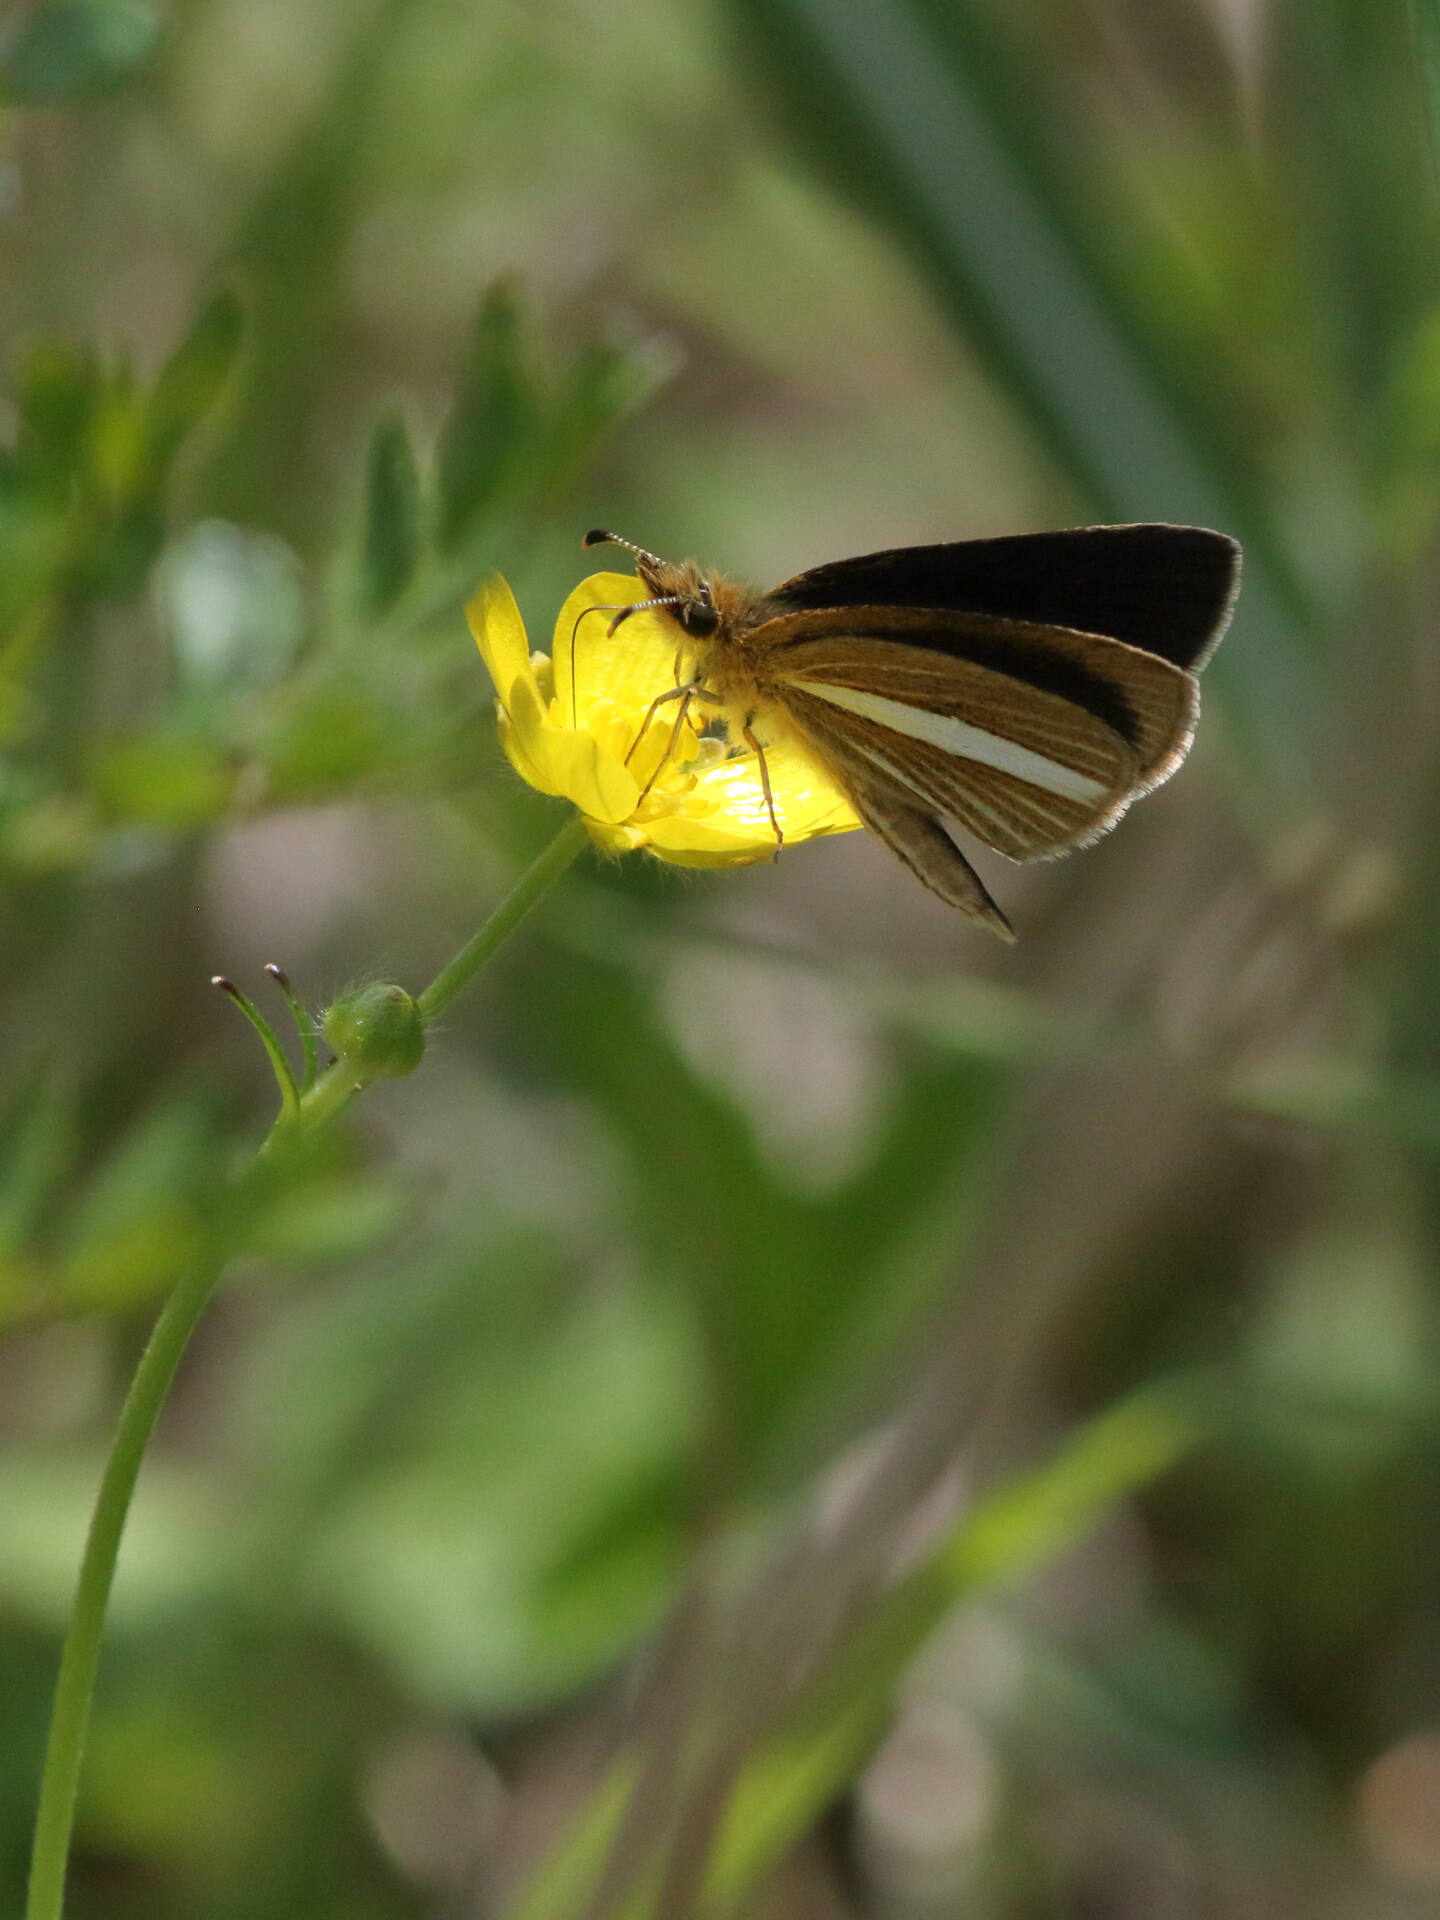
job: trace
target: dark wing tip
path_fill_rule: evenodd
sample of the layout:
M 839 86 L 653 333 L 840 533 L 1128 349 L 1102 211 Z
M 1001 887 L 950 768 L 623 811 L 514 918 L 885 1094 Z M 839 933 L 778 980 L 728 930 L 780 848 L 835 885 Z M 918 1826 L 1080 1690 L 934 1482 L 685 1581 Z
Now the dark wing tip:
M 818 610 L 850 605 L 932 608 L 1062 627 L 1120 640 L 1194 673 L 1206 661 L 1224 632 L 1238 592 L 1241 549 L 1228 535 L 1194 526 L 1148 522 L 1073 528 L 879 552 L 823 565 L 773 588 L 770 598 L 786 610 Z

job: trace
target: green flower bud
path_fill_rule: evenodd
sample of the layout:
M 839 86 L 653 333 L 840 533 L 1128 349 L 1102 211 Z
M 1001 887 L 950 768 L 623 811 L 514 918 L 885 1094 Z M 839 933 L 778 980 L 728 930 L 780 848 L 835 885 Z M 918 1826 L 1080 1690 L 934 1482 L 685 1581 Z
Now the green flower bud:
M 394 984 L 373 984 L 343 995 L 325 1013 L 322 1029 L 327 1044 L 361 1081 L 408 1075 L 420 1064 L 425 1045 L 424 1023 L 417 1004 L 405 990 Z

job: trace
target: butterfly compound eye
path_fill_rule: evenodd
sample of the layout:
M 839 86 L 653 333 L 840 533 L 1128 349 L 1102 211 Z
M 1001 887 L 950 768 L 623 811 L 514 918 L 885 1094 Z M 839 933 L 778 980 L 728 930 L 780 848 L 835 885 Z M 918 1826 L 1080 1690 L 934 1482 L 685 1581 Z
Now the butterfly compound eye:
M 719 616 L 711 600 L 708 587 L 702 587 L 699 597 L 683 603 L 680 609 L 680 618 L 687 631 L 704 636 L 712 635 L 719 626 Z
M 718 611 L 715 606 L 711 582 L 702 577 L 691 593 L 683 595 L 678 612 L 679 619 L 687 631 L 705 637 L 715 634 L 720 624 Z

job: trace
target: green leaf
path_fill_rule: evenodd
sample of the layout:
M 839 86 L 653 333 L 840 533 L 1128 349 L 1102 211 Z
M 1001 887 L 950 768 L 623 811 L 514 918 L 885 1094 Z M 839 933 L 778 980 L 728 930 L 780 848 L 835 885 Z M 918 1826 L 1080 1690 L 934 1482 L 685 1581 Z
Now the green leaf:
M 241 1251 L 293 1266 L 326 1264 L 363 1258 L 396 1234 L 415 1210 L 415 1193 L 401 1181 L 386 1179 L 372 1169 L 361 1177 L 321 1168 L 318 1172 L 286 1183 L 242 1230 Z
M 235 368 L 244 342 L 246 321 L 244 306 L 232 292 L 221 292 L 204 307 L 157 377 L 147 405 L 147 424 L 152 464 L 162 474 L 184 437 L 215 406 Z
M 354 676 L 337 676 L 297 688 L 271 721 L 264 740 L 268 790 L 275 801 L 288 802 L 355 786 L 376 775 L 386 765 L 396 734 L 395 714 L 386 711 L 378 689 L 358 684 Z
M 413 579 L 421 548 L 421 491 L 417 464 L 403 418 L 391 413 L 378 422 L 368 451 L 365 518 L 356 595 L 362 614 L 372 617 L 385 613 L 397 602 Z
M 1412 0 L 1412 18 L 1419 61 L 1424 107 L 1431 146 L 1432 162 L 1440 176 L 1440 0 Z
M 1435 201 L 1420 183 L 1427 166 L 1422 116 L 1414 111 L 1415 44 L 1403 7 L 1358 5 L 1355 0 L 1310 0 L 1310 4 L 1277 10 L 1269 56 L 1276 74 L 1284 73 L 1289 99 L 1283 119 L 1272 109 L 1289 157 L 1286 170 L 1304 184 L 1310 217 L 1297 239 L 1325 348 L 1328 403 L 1343 438 L 1342 465 L 1368 499 L 1389 460 L 1383 404 L 1396 356 L 1433 302 L 1440 232 Z
M 70 1441 L 10 1446 L 0 1458 L 0 1501 L 7 1520 L 0 1538 L 0 1602 L 8 1617 L 30 1619 L 59 1634 L 66 1623 L 73 1598 L 75 1572 L 103 1463 L 101 1456 Z M 111 1628 L 123 1633 L 143 1623 L 161 1631 L 181 1603 L 214 1590 L 217 1573 L 235 1537 L 215 1496 L 213 1479 L 198 1468 L 160 1457 L 147 1461 L 143 1497 L 136 1501 L 125 1527 L 124 1572 L 111 1602 Z M 7 1673 L 7 1717 L 10 1707 Z
M 96 95 L 124 83 L 148 61 L 158 37 L 160 22 L 156 10 L 140 0 L 53 0 L 30 11 L 0 56 L 0 99 L 15 105 L 34 105 Z
M 692 1443 L 695 1391 L 691 1350 L 681 1320 L 628 1289 L 607 1298 L 577 1298 L 550 1236 L 470 1229 L 449 1249 L 411 1247 L 392 1265 L 345 1291 L 292 1302 L 260 1356 L 255 1402 L 276 1410 L 257 1433 L 265 1452 L 255 1467 L 293 1517 L 292 1551 L 304 1552 L 308 1591 L 409 1687 L 447 1711 L 493 1712 L 560 1692 L 592 1677 L 658 1608 L 683 1540 L 678 1497 L 658 1516 L 649 1496 L 682 1485 L 678 1456 Z M 273 1547 L 254 1564 L 274 1567 Z
M 574 355 L 553 398 L 544 476 L 548 484 L 561 485 L 581 471 L 605 435 L 621 421 L 637 412 L 674 371 L 674 356 L 659 342 L 634 339 L 613 331 L 585 342 Z
M 513 289 L 503 282 L 492 289 L 480 308 L 453 404 L 437 448 L 438 533 L 441 548 L 452 551 L 474 532 L 486 511 L 512 489 L 536 447 L 538 404 L 522 348 L 520 307 Z
M 0 1321 L 30 1306 L 40 1275 L 40 1267 L 32 1247 L 75 1155 L 77 1128 L 73 1095 L 50 1070 L 23 1083 L 0 1125 Z
M 928 1560 L 883 1602 L 818 1688 L 816 1697 L 744 1771 L 716 1845 L 705 1912 L 729 1910 L 729 1904 L 784 1852 L 854 1775 L 877 1736 L 905 1668 L 950 1609 L 970 1594 L 1008 1586 L 1032 1574 L 1082 1539 L 1115 1501 L 1152 1483 L 1198 1446 L 1216 1421 L 1202 1391 L 1190 1383 L 1146 1390 L 1093 1418 L 1054 1458 L 983 1501 L 957 1524 Z
M 106 379 L 97 354 L 92 349 L 44 339 L 28 351 L 21 366 L 15 403 L 19 417 L 16 439 L 17 477 L 30 489 L 58 492 L 69 500 L 76 472 L 90 467 L 90 448 L 105 399 Z

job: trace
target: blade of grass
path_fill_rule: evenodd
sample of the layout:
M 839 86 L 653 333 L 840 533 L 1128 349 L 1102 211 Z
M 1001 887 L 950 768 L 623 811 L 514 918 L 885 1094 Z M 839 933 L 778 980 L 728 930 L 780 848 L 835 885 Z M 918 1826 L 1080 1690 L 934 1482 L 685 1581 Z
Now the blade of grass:
M 1304 636 L 1316 613 L 1259 495 L 1205 424 L 1156 373 L 1161 357 L 1141 350 L 1142 324 L 1076 243 L 1057 188 L 1048 189 L 1033 157 L 1040 142 L 1022 139 L 1013 121 L 1023 91 L 1002 86 L 968 52 L 988 40 L 973 9 L 957 0 L 942 37 L 916 0 L 875 8 L 866 0 L 731 0 L 737 15 L 751 27 L 754 53 L 785 90 L 788 121 L 911 252 L 948 314 L 978 351 L 1053 459 L 1100 517 L 1169 520 L 1221 527 L 1242 539 L 1249 560 L 1240 616 L 1246 642 L 1243 662 L 1223 649 L 1213 671 L 1245 696 L 1236 703 L 1252 758 L 1281 799 L 1303 801 L 1311 786 L 1312 744 L 1321 706 L 1316 655 Z
M 705 1913 L 726 1913 L 785 1852 L 854 1776 L 883 1727 L 896 1686 L 910 1660 L 954 1605 L 979 1592 L 1013 1586 L 1077 1543 L 1115 1501 L 1150 1484 L 1200 1445 L 1213 1419 L 1195 1383 L 1144 1390 L 1089 1421 L 1053 1459 L 1003 1488 L 964 1517 L 920 1568 L 891 1593 L 829 1669 L 811 1701 L 802 1702 L 776 1740 L 756 1754 L 741 1776 L 716 1841 L 707 1882 Z
M 699 1914 L 716 1920 L 734 1908 L 856 1774 L 883 1727 L 894 1689 L 906 1665 L 949 1610 L 973 1594 L 1016 1583 L 1077 1542 L 1114 1501 L 1149 1484 L 1200 1445 L 1216 1419 L 1203 1389 L 1189 1382 L 1145 1390 L 1094 1418 L 1054 1458 L 979 1504 L 947 1534 L 924 1564 L 893 1590 L 827 1668 L 819 1686 L 787 1712 L 781 1728 L 754 1752 L 736 1782 L 714 1842 Z M 571 1920 L 620 1822 L 637 1759 L 628 1752 L 616 1760 L 559 1846 L 515 1905 L 515 1920 Z M 627 1920 L 645 1920 L 650 1889 L 615 1910 Z

